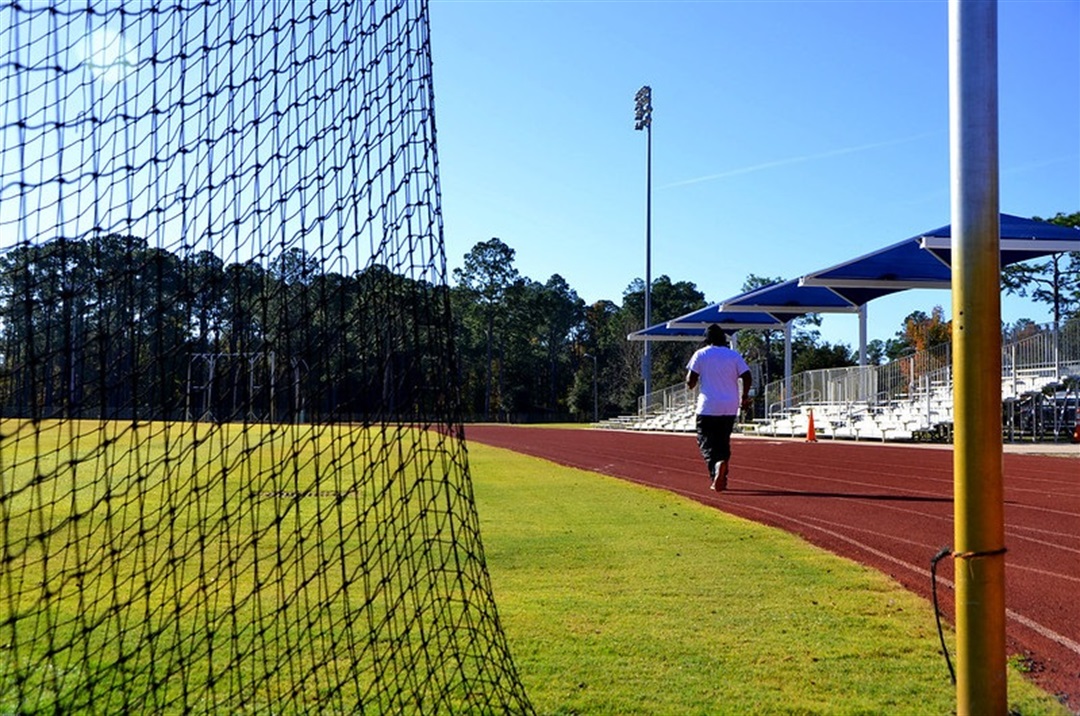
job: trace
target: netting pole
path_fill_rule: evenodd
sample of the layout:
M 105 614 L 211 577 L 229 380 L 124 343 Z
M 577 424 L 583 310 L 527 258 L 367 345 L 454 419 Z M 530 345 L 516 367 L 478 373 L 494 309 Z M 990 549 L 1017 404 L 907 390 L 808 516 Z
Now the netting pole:
M 954 406 L 954 549 L 957 650 L 957 714 L 1006 714 L 1007 706 L 1005 650 L 1004 555 L 1004 520 L 1001 412 L 1001 365 L 997 86 L 997 3 L 987 0 L 949 0 L 950 137 L 952 206 L 952 278 Z

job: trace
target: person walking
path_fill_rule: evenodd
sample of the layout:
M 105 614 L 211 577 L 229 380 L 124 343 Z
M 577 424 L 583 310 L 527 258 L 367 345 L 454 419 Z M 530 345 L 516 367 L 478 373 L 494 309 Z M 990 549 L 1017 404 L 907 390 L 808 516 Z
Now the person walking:
M 696 430 L 698 446 L 708 468 L 711 481 L 710 489 L 722 491 L 726 488 L 731 452 L 730 439 L 739 410 L 751 406 L 749 393 L 752 383 L 750 370 L 742 356 L 728 346 L 728 337 L 718 325 L 712 324 L 706 330 L 705 345 L 694 353 L 687 365 L 686 386 L 691 390 L 700 385 L 696 403 Z

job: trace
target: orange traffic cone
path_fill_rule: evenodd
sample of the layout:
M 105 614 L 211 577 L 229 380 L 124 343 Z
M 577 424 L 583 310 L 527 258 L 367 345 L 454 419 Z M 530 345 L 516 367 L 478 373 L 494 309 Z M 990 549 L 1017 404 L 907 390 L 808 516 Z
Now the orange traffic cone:
M 808 411 L 808 420 L 806 442 L 817 442 L 812 409 Z

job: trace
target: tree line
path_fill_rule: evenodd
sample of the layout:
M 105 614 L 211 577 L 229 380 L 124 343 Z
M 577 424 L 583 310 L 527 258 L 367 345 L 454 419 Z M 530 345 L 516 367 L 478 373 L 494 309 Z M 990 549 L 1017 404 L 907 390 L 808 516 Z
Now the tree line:
M 627 341 L 626 335 L 644 327 L 644 281 L 635 278 L 624 291 L 619 303 L 604 299 L 587 306 L 558 273 L 542 283 L 520 275 L 514 266 L 515 251 L 497 237 L 474 245 L 454 274 L 453 298 L 456 342 L 461 356 L 465 405 L 473 419 L 500 420 L 590 419 L 595 408 L 600 417 L 634 412 L 643 389 L 641 362 L 644 345 Z M 1048 305 L 1056 323 L 1080 320 L 1080 253 L 1074 252 L 1007 267 L 1002 272 L 1002 292 L 1031 298 L 1033 302 Z M 941 306 L 934 306 L 928 311 L 916 310 L 906 317 L 892 338 L 868 342 L 868 363 L 882 364 L 951 341 L 951 324 Z M 792 335 L 793 372 L 858 365 L 857 350 L 846 344 L 825 342 L 820 335 L 821 316 L 810 314 L 794 321 Z M 741 331 L 736 346 L 765 383 L 783 377 L 784 345 L 781 331 Z M 653 281 L 650 299 L 657 323 L 707 306 L 704 294 L 692 282 L 675 281 L 664 274 Z M 661 388 L 683 382 L 685 365 L 696 344 L 677 342 L 652 342 L 652 385 Z M 1031 318 L 1003 327 L 1003 339 L 1017 341 L 1041 329 Z M 739 289 L 747 292 L 785 279 L 751 274 Z M 1048 221 L 1062 225 L 1080 227 L 1080 212 L 1056 215 Z
M 453 398 L 447 286 L 400 275 L 377 263 L 348 276 L 323 270 L 322 263 L 299 247 L 284 250 L 266 265 L 255 259 L 228 263 L 207 250 L 181 257 L 134 236 L 112 234 L 83 240 L 62 239 L 13 247 L 0 256 L 0 405 L 5 415 L 24 417 L 302 421 L 307 420 L 423 420 L 427 415 L 452 415 L 459 409 Z
M 376 420 L 459 414 L 467 420 L 532 421 L 585 420 L 635 411 L 642 391 L 642 344 L 627 341 L 625 336 L 643 327 L 645 287 L 640 279 L 631 280 L 618 303 L 605 299 L 587 305 L 558 273 L 541 283 L 518 273 L 514 250 L 498 237 L 475 244 L 449 281 L 404 277 L 386 265 L 372 264 L 348 276 L 326 270 L 320 260 L 298 247 L 286 249 L 265 264 L 254 259 L 229 263 L 208 250 L 178 256 L 136 237 L 114 234 L 82 240 L 63 239 L 11 248 L 0 255 L 0 406 L 6 415 L 237 420 Z M 1048 305 L 1056 321 L 1080 320 L 1080 254 L 1073 253 L 1005 268 L 1002 289 Z M 941 307 L 910 313 L 893 338 L 868 345 L 869 362 L 879 364 L 950 340 L 950 326 Z M 858 357 L 850 346 L 821 339 L 819 315 L 798 318 L 793 327 L 793 371 L 856 365 Z M 736 344 L 764 384 L 783 375 L 783 339 L 780 331 L 742 331 Z M 662 321 L 706 306 L 705 296 L 693 283 L 661 276 L 652 281 L 652 314 Z M 652 385 L 662 387 L 681 383 L 693 343 L 652 343 Z M 1003 328 L 1011 341 L 1038 329 L 1027 319 Z M 741 288 L 746 291 L 783 279 L 750 275 Z M 1080 212 L 1053 217 L 1056 223 L 1080 227 Z

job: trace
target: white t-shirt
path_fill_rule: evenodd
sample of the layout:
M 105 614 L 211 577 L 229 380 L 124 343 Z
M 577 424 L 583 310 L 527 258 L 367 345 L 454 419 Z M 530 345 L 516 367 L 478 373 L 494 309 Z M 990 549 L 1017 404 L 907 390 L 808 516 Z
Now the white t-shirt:
M 700 415 L 737 415 L 741 404 L 741 395 L 738 377 L 750 369 L 740 354 L 728 347 L 709 345 L 696 351 L 686 367 L 699 375 L 699 393 L 695 412 Z

